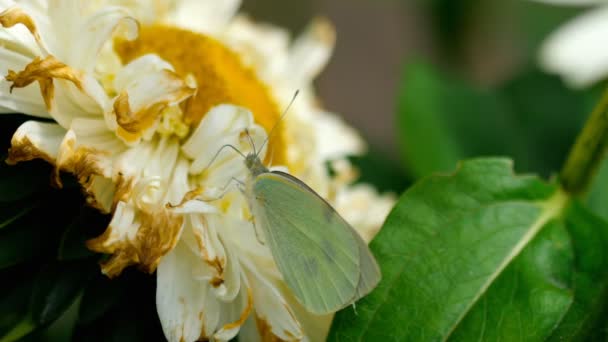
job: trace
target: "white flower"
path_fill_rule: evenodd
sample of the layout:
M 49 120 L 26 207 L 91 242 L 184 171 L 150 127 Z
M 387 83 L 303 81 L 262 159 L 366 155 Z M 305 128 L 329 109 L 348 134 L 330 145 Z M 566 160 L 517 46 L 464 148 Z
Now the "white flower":
M 605 44 L 606 37 L 608 37 L 608 3 L 604 0 L 535 0 L 540 2 L 561 5 L 584 6 L 597 4 L 597 8 L 592 9 L 569 22 L 554 33 L 547 39 L 542 48 L 540 59 L 541 64 L 547 70 L 562 75 L 567 83 L 574 87 L 584 87 L 608 77 L 608 49 Z
M 0 73 L 7 75 L 0 85 L 0 112 L 19 112 L 48 119 L 54 122 L 27 121 L 14 134 L 8 160 L 10 164 L 42 157 L 55 166 L 55 182 L 60 185 L 59 171 L 70 172 L 78 178 L 90 204 L 113 217 L 105 233 L 87 243 L 90 249 L 113 255 L 102 266 L 103 273 L 114 277 L 130 264 L 148 272 L 157 271 L 157 309 L 166 337 L 171 341 L 194 341 L 200 339 L 231 340 L 239 331 L 241 340 L 323 340 L 332 316 L 315 317 L 302 308 L 286 287 L 267 247 L 257 239 L 246 201 L 231 181 L 245 178 L 246 172 L 242 157 L 230 149 L 219 150 L 228 143 L 246 154 L 252 148 L 249 139 L 260 147 L 297 88 L 303 90 L 291 110 L 272 135 L 264 152 L 265 162 L 285 168 L 332 202 L 369 242 L 380 227 L 393 201 L 390 197 L 380 198 L 371 187 L 348 188 L 355 172 L 343 157 L 363 152 L 364 146 L 359 137 L 336 117 L 318 107 L 311 81 L 328 62 L 335 36 L 330 24 L 319 18 L 291 44 L 287 32 L 272 26 L 258 24 L 235 13 L 240 1 L 197 0 L 159 2 L 103 0 L 85 2 L 73 0 L 0 1 Z M 340 164 L 336 178 L 329 176 L 325 165 L 331 159 Z M 373 214 L 360 216 L 368 208 Z

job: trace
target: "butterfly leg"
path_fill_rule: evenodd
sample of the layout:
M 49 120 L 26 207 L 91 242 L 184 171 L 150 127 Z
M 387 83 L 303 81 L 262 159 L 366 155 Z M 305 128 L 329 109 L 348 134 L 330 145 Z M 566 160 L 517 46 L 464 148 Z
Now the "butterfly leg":
M 257 240 L 261 245 L 265 245 L 265 242 L 262 236 L 259 232 L 255 223 L 255 217 L 252 217 L 250 221 L 252 222 L 254 230 L 255 235 Z

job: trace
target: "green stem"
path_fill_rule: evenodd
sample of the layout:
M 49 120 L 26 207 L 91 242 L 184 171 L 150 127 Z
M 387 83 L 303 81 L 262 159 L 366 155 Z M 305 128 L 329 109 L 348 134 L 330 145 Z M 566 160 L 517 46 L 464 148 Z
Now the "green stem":
M 568 193 L 575 195 L 583 194 L 587 189 L 597 170 L 599 165 L 605 154 L 608 144 L 608 90 L 607 90 L 587 121 L 583 129 L 577 138 L 563 167 L 560 176 L 563 188 Z

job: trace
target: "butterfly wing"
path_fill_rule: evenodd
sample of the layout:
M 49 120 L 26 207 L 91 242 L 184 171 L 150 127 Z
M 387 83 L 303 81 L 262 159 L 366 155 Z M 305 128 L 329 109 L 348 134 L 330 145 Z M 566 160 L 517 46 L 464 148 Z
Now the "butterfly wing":
M 370 293 L 378 284 L 381 279 L 381 273 L 378 265 L 374 257 L 366 244 L 356 231 L 352 231 L 352 233 L 356 239 L 359 250 L 360 262 L 360 276 L 355 295 L 351 302 L 354 302 Z
M 369 270 L 377 270 L 377 266 L 367 247 L 358 235 L 350 226 L 333 208 L 306 185 L 289 174 L 276 171 L 262 174 L 256 177 L 253 186 L 251 203 L 256 225 L 262 229 L 277 265 L 286 282 L 300 302 L 310 311 L 317 314 L 331 313 L 336 311 L 370 291 L 377 282 L 379 275 L 368 276 Z M 361 265 L 366 275 L 362 275 Z

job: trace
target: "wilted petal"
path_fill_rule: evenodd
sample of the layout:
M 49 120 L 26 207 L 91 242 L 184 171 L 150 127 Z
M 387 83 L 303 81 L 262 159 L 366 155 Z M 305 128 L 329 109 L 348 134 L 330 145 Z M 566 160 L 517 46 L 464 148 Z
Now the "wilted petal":
M 262 270 L 256 268 L 253 264 L 246 260 L 241 260 L 244 269 L 250 281 L 255 307 L 256 320 L 258 329 L 263 340 L 272 340 L 272 335 L 283 340 L 296 340 L 303 338 L 303 331 L 296 317 L 278 288 L 273 284 L 268 276 L 262 274 Z
M 130 67 L 125 68 L 124 75 L 119 76 L 116 85 L 125 87 L 119 90 L 120 94 L 114 99 L 112 110 L 106 118 L 110 127 L 116 127 L 116 133 L 127 144 L 137 143 L 143 136 L 148 136 L 153 132 L 163 110 L 172 105 L 179 103 L 194 94 L 195 88 L 190 87 L 185 81 L 174 72 L 168 69 L 154 70 L 161 66 L 167 65 L 155 57 L 145 56 L 132 62 Z M 146 70 L 150 72 L 141 73 Z
M 49 123 L 44 123 L 36 121 L 27 121 L 19 127 L 13 136 L 11 142 L 12 147 L 9 150 L 9 155 L 7 161 L 9 164 L 36 159 L 43 159 L 54 165 L 59 153 L 60 146 L 66 134 L 66 130 L 57 124 Z
M 102 271 L 111 278 L 121 273 L 124 268 L 135 263 L 144 271 L 151 273 L 155 270 L 163 256 L 171 251 L 177 243 L 181 234 L 183 218 L 172 214 L 160 206 L 156 211 L 146 211 L 125 203 L 121 202 L 117 206 L 112 220 L 109 226 L 102 235 L 94 239 L 87 241 L 87 246 L 92 250 L 102 253 L 113 254 L 110 260 L 102 264 Z

